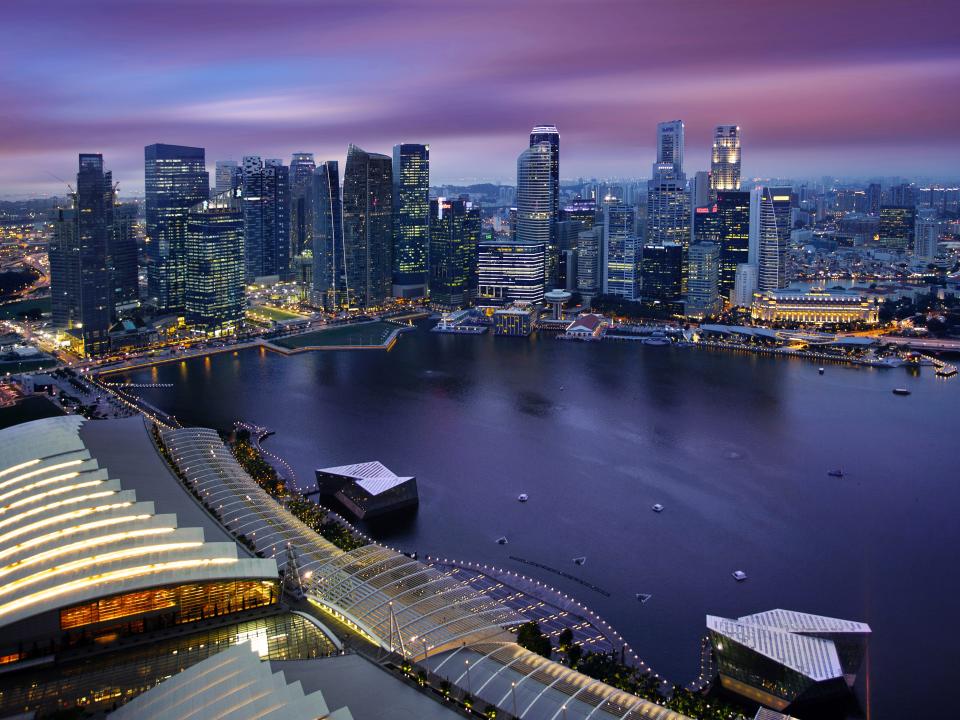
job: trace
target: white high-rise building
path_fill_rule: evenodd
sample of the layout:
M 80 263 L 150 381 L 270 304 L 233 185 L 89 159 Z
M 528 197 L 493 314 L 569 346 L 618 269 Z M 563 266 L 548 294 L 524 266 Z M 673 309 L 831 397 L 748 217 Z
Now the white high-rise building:
M 758 270 L 757 265 L 750 263 L 741 263 L 736 266 L 735 285 L 731 295 L 730 301 L 733 306 L 738 307 L 750 307 L 752 303 L 754 294 L 758 288 Z
M 237 189 L 240 185 L 240 168 L 238 162 L 234 160 L 222 160 L 216 161 L 215 172 L 215 188 L 214 195 L 219 195 Z
M 756 187 L 751 191 L 749 237 L 749 263 L 756 266 L 758 275 L 757 282 L 758 289 L 762 291 L 780 289 L 786 287 L 786 276 L 787 236 L 778 231 L 773 192 L 768 187 Z
M 914 253 L 917 260 L 931 261 L 936 257 L 940 235 L 940 224 L 934 211 L 920 210 L 915 222 L 914 245 Z
M 678 174 L 672 164 L 657 162 L 653 168 L 653 177 L 648 184 L 647 199 L 646 244 L 664 245 L 673 243 L 688 247 L 690 240 L 690 204 L 683 173 Z
M 707 171 L 697 171 L 690 183 L 691 206 L 694 210 L 699 207 L 704 207 L 710 204 L 710 173 Z
M 553 172 L 553 150 L 550 142 L 541 142 L 535 144 L 520 154 L 517 163 L 517 204 L 516 241 L 523 243 L 542 243 L 546 249 L 552 246 L 552 235 L 554 219 Z M 545 262 L 544 273 L 545 281 L 550 282 L 555 278 L 556 264 Z
M 684 123 L 679 120 L 658 123 L 657 129 L 657 163 L 667 163 L 672 165 L 673 171 L 678 176 L 683 173 L 684 143 Z
M 711 171 L 711 189 L 714 195 L 717 191 L 736 190 L 741 189 L 741 134 L 740 127 L 736 125 L 720 125 L 715 128 L 712 148 Z

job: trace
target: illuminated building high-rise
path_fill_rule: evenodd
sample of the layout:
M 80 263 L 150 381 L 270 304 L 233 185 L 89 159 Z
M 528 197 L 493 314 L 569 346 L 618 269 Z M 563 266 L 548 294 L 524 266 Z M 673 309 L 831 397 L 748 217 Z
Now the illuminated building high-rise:
M 429 291 L 431 305 L 447 310 L 466 307 L 473 304 L 477 289 L 477 258 L 481 227 L 480 210 L 467 201 L 441 198 L 430 201 L 430 248 Z
M 690 187 L 691 207 L 695 209 L 710 204 L 711 200 L 710 181 L 710 173 L 707 171 L 697 171 L 690 183 Z
M 338 165 L 338 161 L 333 160 L 320 163 L 315 170 L 313 180 L 314 227 L 313 232 L 313 266 L 312 281 L 316 301 L 328 310 L 339 309 L 349 305 L 349 294 L 347 290 L 347 259 L 343 242 L 343 218 Z
M 915 206 L 882 206 L 880 210 L 879 233 L 879 242 L 881 246 L 892 250 L 905 251 L 913 247 L 916 211 Z
M 930 261 L 934 260 L 938 252 L 938 244 L 940 237 L 940 223 L 936 215 L 936 211 L 931 209 L 923 209 L 918 212 L 915 222 L 914 239 L 914 254 L 918 260 Z
M 290 187 L 289 168 L 276 158 L 263 161 L 257 156 L 245 156 L 243 160 L 243 179 L 242 198 L 245 228 L 244 248 L 246 281 L 250 282 L 260 279 L 285 279 L 289 276 L 290 260 Z
M 347 270 L 347 285 L 351 298 L 351 304 L 363 308 L 380 307 L 392 294 L 392 197 L 393 193 L 392 158 L 381 154 L 369 153 L 354 145 L 349 146 L 343 184 L 343 232 Z
M 113 225 L 108 248 L 108 262 L 111 278 L 111 303 L 116 315 L 122 308 L 135 306 L 139 299 L 138 252 L 136 232 L 137 207 L 133 202 L 113 205 Z
M 99 354 L 108 348 L 108 333 L 112 318 L 112 286 L 109 262 L 109 249 L 112 241 L 114 196 L 111 172 L 104 172 L 102 154 L 80 154 L 72 209 L 59 212 L 55 236 L 50 248 L 52 312 L 54 324 L 69 331 L 74 345 L 86 355 Z
M 553 221 L 560 220 L 560 210 L 559 197 L 560 193 L 559 176 L 560 137 L 557 127 L 553 125 L 537 125 L 532 130 L 530 136 L 530 147 L 545 142 L 550 145 L 550 179 L 552 199 L 552 211 Z
M 615 295 L 631 300 L 638 298 L 640 293 L 640 268 L 642 243 L 635 232 L 636 212 L 634 206 L 622 204 L 611 204 L 604 207 L 603 224 L 604 259 L 603 266 L 603 293 Z
M 712 147 L 711 170 L 710 180 L 712 192 L 715 194 L 720 191 L 735 191 L 741 188 L 741 134 L 740 127 L 736 125 L 718 125 L 715 129 Z
M 684 140 L 684 124 L 680 119 L 666 122 L 662 122 L 657 125 L 657 164 L 671 164 L 674 175 L 679 176 L 683 174 Z
M 209 175 L 205 168 L 205 153 L 203 148 L 154 143 L 145 148 L 146 251 L 147 263 L 148 294 L 160 312 L 175 312 L 183 309 L 185 296 L 185 259 L 184 250 L 187 214 L 190 208 L 209 197 Z
M 786 287 L 786 266 L 787 244 L 786 237 L 779 231 L 774 204 L 774 192 L 772 188 L 758 187 L 751 190 L 750 205 L 750 243 L 749 262 L 757 264 L 757 288 L 761 291 L 781 289 Z
M 186 319 L 192 325 L 214 334 L 234 328 L 242 322 L 245 307 L 244 284 L 245 267 L 244 256 L 244 209 L 239 190 L 232 190 L 200 203 L 188 212 L 186 243 L 186 284 L 185 301 Z
M 736 283 L 737 265 L 749 263 L 750 235 L 750 192 L 729 190 L 717 192 L 717 212 L 719 221 L 721 249 L 720 290 L 721 296 L 726 299 L 734 289 Z
M 393 185 L 393 204 L 392 295 L 403 298 L 417 298 L 426 296 L 428 261 L 430 245 L 429 145 L 405 143 L 394 146 L 392 163 Z
M 721 307 L 719 298 L 720 246 L 712 242 L 695 242 L 688 248 L 686 279 L 686 314 L 691 317 L 702 319 L 717 313 Z
M 688 246 L 690 238 L 690 206 L 685 177 L 682 173 L 677 173 L 672 164 L 659 162 L 654 165 L 652 178 L 648 183 L 647 199 L 646 240 L 647 244 L 664 244 L 673 243 Z
M 544 292 L 543 265 L 545 248 L 544 243 L 490 240 L 480 243 L 478 257 L 478 304 L 487 305 L 504 305 L 514 301 L 522 301 L 532 303 L 543 302 Z
M 544 245 L 546 252 L 544 275 L 545 282 L 553 283 L 556 271 L 556 256 L 553 240 L 555 214 L 554 210 L 553 147 L 550 142 L 543 141 L 536 144 L 527 149 L 517 158 L 517 210 L 516 241 Z
M 216 195 L 236 189 L 240 187 L 242 182 L 242 170 L 237 161 L 233 160 L 218 160 L 215 166 L 215 188 L 212 194 Z
M 313 218 L 313 180 L 315 165 L 313 153 L 297 152 L 292 154 L 289 170 L 290 194 L 290 256 L 297 256 L 312 248 Z
M 683 292 L 685 248 L 677 243 L 668 243 L 664 244 L 645 244 L 642 249 L 641 271 L 642 283 L 642 297 L 647 300 L 674 301 L 681 299 Z

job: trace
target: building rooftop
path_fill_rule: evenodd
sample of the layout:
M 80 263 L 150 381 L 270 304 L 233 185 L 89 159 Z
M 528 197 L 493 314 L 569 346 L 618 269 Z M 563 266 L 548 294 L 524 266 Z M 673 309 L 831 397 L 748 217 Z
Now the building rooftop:
M 868 634 L 872 632 L 869 625 L 865 623 L 782 609 L 774 609 L 738 618 L 738 622 L 745 624 L 751 624 L 779 629 L 794 633 L 807 634 L 836 633 L 857 633 Z
M 361 463 L 320 469 L 319 472 L 347 477 L 351 479 L 371 496 L 376 496 L 411 480 L 413 476 L 407 477 L 398 476 L 378 461 L 372 461 Z

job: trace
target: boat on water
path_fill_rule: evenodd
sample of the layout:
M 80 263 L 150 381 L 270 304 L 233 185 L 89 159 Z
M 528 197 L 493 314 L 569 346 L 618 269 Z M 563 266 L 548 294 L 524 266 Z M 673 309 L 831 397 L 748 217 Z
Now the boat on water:
M 524 493 L 522 493 L 518 495 L 517 500 L 522 503 L 528 502 L 529 498 L 528 494 Z
M 742 582 L 747 579 L 746 573 L 741 570 L 737 570 L 732 573 L 732 575 L 737 582 Z
M 496 540 L 497 544 L 504 545 L 508 543 L 508 538 L 507 540 L 506 536 L 502 536 Z
M 818 372 L 821 376 L 822 375 L 825 373 L 825 369 L 823 367 L 819 367 L 821 368 L 818 368 Z
M 660 504 L 661 503 L 657 503 L 653 505 L 651 509 L 656 513 L 660 513 L 665 509 L 664 505 Z
M 661 346 L 670 344 L 670 340 L 665 335 L 662 331 L 656 331 L 642 341 L 644 345 Z
M 638 601 L 642 604 L 644 604 L 652 598 L 652 594 L 642 593 L 636 593 L 635 596 Z
M 586 562 L 586 558 L 585 556 L 581 556 L 573 559 L 574 564 L 581 566 Z
M 828 476 L 840 478 L 844 477 L 844 473 L 843 471 L 839 469 L 835 469 L 828 472 Z
M 895 388 L 892 390 L 893 394 L 903 396 L 910 395 L 911 391 L 907 389 L 903 388 Z

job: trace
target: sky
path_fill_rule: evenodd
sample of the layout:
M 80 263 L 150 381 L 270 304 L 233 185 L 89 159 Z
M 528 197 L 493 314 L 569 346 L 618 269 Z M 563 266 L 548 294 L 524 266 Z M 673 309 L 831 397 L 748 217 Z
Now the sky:
M 561 130 L 561 178 L 649 177 L 657 121 L 681 119 L 686 123 L 686 173 L 708 168 L 712 126 L 728 122 L 742 126 L 744 177 L 890 176 L 960 178 L 960 47 L 955 0 L 809 0 L 805 3 L 752 0 L 439 0 L 229 0 L 87 0 L 3 0 L 0 17 L 0 196 L 60 195 L 76 171 L 79 152 L 102 152 L 124 195 L 143 192 L 143 145 L 162 142 L 206 147 L 208 165 L 249 154 L 286 159 L 295 151 L 315 152 L 317 159 L 344 159 L 348 142 L 385 154 L 397 142 L 430 143 L 432 183 L 515 182 L 516 161 L 534 124 L 553 123 Z

